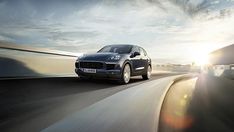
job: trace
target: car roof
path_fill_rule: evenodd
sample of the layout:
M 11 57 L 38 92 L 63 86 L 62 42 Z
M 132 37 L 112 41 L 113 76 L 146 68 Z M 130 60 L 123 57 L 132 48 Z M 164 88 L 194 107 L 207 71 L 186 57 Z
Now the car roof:
M 112 44 L 108 45 L 105 46 L 136 46 L 138 45 L 129 44 Z M 139 47 L 140 46 L 138 46 L 138 47 Z
M 142 47 L 137 45 L 131 44 L 111 44 L 109 45 L 105 45 L 108 46 L 129 46 L 138 47 L 142 48 Z

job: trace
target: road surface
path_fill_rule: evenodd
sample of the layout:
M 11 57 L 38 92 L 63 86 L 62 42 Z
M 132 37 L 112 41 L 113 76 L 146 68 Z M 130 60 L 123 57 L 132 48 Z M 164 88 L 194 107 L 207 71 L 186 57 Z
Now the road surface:
M 54 78 L 38 79 L 16 80 L 9 80 L 1 81 L 0 86 L 0 103 L 1 107 L 0 112 L 0 130 L 6 132 L 23 132 L 27 131 L 60 132 L 68 131 L 72 132 L 76 131 L 83 132 L 120 132 L 127 132 L 131 131 L 138 132 L 153 132 L 157 131 L 162 132 L 168 132 L 172 131 L 183 132 L 210 131 L 234 131 L 234 112 L 234 95 L 234 81 L 226 78 L 220 78 L 202 74 L 197 77 L 177 79 L 185 75 L 160 74 L 162 75 L 154 75 L 152 79 L 148 81 L 143 81 L 139 78 L 134 78 L 129 85 L 118 85 L 110 81 L 105 80 L 87 81 L 82 81 L 76 78 Z
M 90 107 L 92 105 L 105 99 L 106 98 L 118 93 L 137 86 L 143 88 L 144 84 L 152 82 L 158 79 L 174 75 L 176 74 L 156 74 L 158 75 L 153 75 L 152 79 L 148 81 L 143 81 L 139 78 L 135 78 L 127 85 L 118 85 L 110 81 L 103 80 L 87 81 L 82 81 L 76 78 L 54 78 L 36 79 L 4 80 L 0 81 L 0 107 L 1 105 L 0 114 L 0 129 L 5 132 L 9 131 L 13 132 L 15 131 L 19 132 L 32 131 L 40 131 L 61 120 L 66 117 Z M 161 97 L 161 93 L 165 91 L 165 87 L 155 91 L 160 91 L 156 97 Z M 113 101 L 112 104 L 116 104 L 119 102 Z M 123 98 L 119 103 L 125 101 Z M 167 82 L 163 85 L 168 85 Z

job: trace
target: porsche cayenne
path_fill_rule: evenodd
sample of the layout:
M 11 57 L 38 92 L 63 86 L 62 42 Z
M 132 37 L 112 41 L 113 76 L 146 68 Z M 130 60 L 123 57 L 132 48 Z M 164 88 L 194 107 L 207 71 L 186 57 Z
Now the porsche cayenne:
M 130 80 L 131 76 L 141 76 L 146 80 L 150 78 L 152 69 L 151 62 L 151 60 L 147 54 L 147 53 L 142 47 L 134 45 L 108 45 L 99 50 L 97 53 L 93 54 L 88 54 L 78 58 L 75 63 L 75 71 L 81 79 L 82 78 L 98 78 L 117 79 L 119 83 L 123 84 L 127 84 Z

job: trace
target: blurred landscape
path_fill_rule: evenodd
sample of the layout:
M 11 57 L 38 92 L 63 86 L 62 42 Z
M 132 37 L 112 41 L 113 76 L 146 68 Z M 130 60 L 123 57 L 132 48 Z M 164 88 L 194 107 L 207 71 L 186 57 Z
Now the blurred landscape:
M 77 58 L 77 57 L 47 54 L 28 52 L 15 50 L 3 49 L 0 48 L 0 77 L 3 78 L 29 77 L 40 77 L 61 76 L 77 76 L 75 72 L 74 71 L 74 65 Z M 195 66 L 190 64 L 185 65 L 179 64 L 157 64 L 157 60 L 153 60 L 153 73 L 166 73 L 173 72 L 178 73 L 199 72 L 200 68 L 199 66 Z
M 46 49 L 23 47 L 18 46 L 14 45 L 5 45 L 0 43 L 0 78 L 5 78 L 34 77 L 58 77 L 77 76 L 74 70 L 75 68 L 75 62 L 77 58 L 81 54 L 59 51 L 55 51 Z M 160 60 L 152 59 L 153 72 L 154 74 L 167 73 L 207 73 L 211 75 L 220 77 L 221 76 L 233 79 L 234 77 L 234 68 L 233 61 L 232 52 L 234 48 L 234 44 L 229 46 L 210 53 L 213 54 L 210 59 L 213 65 L 212 66 L 204 65 L 198 65 L 194 63 L 189 64 L 183 64 L 171 62 L 172 63 L 161 63 Z
M 27 77 L 39 77 L 60 76 L 74 76 L 76 75 L 74 71 L 74 63 L 77 58 L 78 57 L 71 57 L 59 55 L 45 54 L 29 52 L 19 51 L 15 50 L 1 49 L 0 47 L 0 77 L 3 78 Z
M 167 63 L 169 64 L 153 64 L 153 72 L 157 73 L 160 72 L 177 72 L 181 73 L 196 72 L 200 72 L 200 68 L 202 67 L 190 64 L 185 64 L 187 65 L 181 64 L 173 64 Z

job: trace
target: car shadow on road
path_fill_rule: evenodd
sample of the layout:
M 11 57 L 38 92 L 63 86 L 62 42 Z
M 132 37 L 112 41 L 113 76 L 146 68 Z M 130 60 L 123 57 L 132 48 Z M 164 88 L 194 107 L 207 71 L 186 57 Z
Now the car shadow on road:
M 0 118 L 1 116 L 0 122 L 6 120 L 10 118 L 9 116 L 20 116 L 20 114 L 31 111 L 37 108 L 41 108 L 46 103 L 43 101 L 51 101 L 56 103 L 55 99 L 59 99 L 60 101 L 64 99 L 64 97 L 71 97 L 74 95 L 77 97 L 84 93 L 94 92 L 100 91 L 99 93 L 105 92 L 97 97 L 104 98 L 104 96 L 109 96 L 117 92 L 128 88 L 127 85 L 119 85 L 112 80 L 82 80 L 77 77 L 60 77 L 58 78 L 45 78 L 23 79 L 0 80 L 0 108 L 1 106 L 0 114 Z M 132 79 L 131 83 L 139 82 L 142 79 Z M 42 101 L 43 103 L 39 103 Z
M 120 84 L 119 85 L 118 80 L 104 79 L 85 79 L 87 80 L 83 79 L 79 79 L 79 81 L 82 81 L 88 83 L 104 84 L 108 85 L 119 86 Z M 131 81 L 130 79 L 129 84 L 140 82 L 145 80 L 141 79 L 143 78 L 139 76 L 135 77 L 131 77 Z
M 14 103 L 30 100 L 36 100 L 48 98 L 64 96 L 74 94 L 78 94 L 80 93 L 109 88 L 112 88 L 118 86 L 122 86 L 124 87 L 126 85 L 120 85 L 114 80 L 93 79 L 89 80 L 82 80 L 77 77 L 62 77 L 58 78 L 46 78 L 24 79 L 2 80 L 0 80 L 0 100 L 5 100 L 0 102 L 0 106 L 3 103 Z M 133 78 L 130 82 L 131 84 L 134 83 L 142 81 L 142 79 L 140 78 Z

